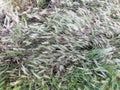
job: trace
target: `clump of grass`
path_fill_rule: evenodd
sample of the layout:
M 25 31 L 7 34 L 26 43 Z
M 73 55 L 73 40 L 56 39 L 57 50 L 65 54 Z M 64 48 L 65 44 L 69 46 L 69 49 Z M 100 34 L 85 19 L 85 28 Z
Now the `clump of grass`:
M 83 4 L 82 8 L 79 2 L 76 7 L 70 0 L 66 6 L 57 8 L 53 8 L 50 12 L 54 12 L 47 16 L 41 16 L 44 20 L 41 22 L 36 13 L 32 12 L 25 15 L 32 16 L 34 13 L 34 19 L 38 20 L 35 22 L 27 23 L 27 20 L 24 19 L 17 24 L 12 28 L 13 32 L 9 38 L 11 39 L 11 43 L 9 43 L 5 50 L 0 53 L 0 78 L 1 76 L 0 83 L 0 90 L 27 90 L 25 89 L 34 90 L 48 90 L 50 89 L 55 90 L 59 89 L 66 90 L 72 90 L 76 89 L 87 90 L 118 90 L 120 89 L 119 74 L 119 57 L 114 54 L 119 47 L 115 44 L 112 44 L 115 42 L 119 44 L 119 31 L 116 30 L 120 27 L 112 25 L 112 23 L 117 23 L 110 17 L 111 13 L 111 9 L 108 9 L 106 5 L 109 3 L 103 2 L 102 3 L 94 2 L 88 2 Z M 114 4 L 110 2 L 112 7 Z M 97 3 L 100 5 L 95 4 Z

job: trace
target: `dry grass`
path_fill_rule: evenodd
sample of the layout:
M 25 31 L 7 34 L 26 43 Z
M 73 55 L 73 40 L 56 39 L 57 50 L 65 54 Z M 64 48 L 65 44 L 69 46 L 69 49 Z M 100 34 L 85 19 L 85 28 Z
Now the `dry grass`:
M 73 2 L 68 0 L 66 1 L 63 0 L 61 3 L 51 4 L 48 9 L 43 9 L 39 7 L 38 2 L 36 7 L 33 8 L 34 5 L 27 9 L 22 11 L 11 9 L 13 11 L 11 13 L 7 11 L 3 12 L 3 15 L 1 23 L 1 40 L 0 67 L 0 89 L 3 90 L 51 90 L 49 89 L 56 90 L 73 90 L 77 89 L 84 90 L 120 90 L 119 73 L 120 64 L 119 45 L 120 35 L 119 37 L 120 31 L 120 7 L 115 1 L 109 0 L 109 2 L 101 1 L 85 1 L 77 2 L 77 0 Z M 15 15 L 14 19 L 12 15 Z

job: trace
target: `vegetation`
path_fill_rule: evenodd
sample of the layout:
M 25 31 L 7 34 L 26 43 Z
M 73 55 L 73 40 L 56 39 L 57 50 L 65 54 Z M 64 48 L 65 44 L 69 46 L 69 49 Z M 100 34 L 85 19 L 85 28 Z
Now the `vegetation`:
M 0 82 L 0 90 L 120 90 L 120 6 L 117 0 L 101 0 L 60 0 L 29 0 L 26 2 L 24 2 L 28 0 L 22 0 L 8 1 L 6 0 L 4 6 L 2 5 L 1 11 L 0 20 Z

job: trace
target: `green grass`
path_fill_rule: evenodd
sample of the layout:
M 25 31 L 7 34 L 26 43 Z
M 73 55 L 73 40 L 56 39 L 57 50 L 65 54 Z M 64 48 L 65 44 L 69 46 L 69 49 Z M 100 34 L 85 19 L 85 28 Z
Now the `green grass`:
M 120 57 L 119 53 L 120 48 L 119 37 L 120 32 L 119 31 L 120 26 L 114 26 L 113 22 L 116 23 L 110 16 L 112 10 L 117 10 L 116 7 L 119 8 L 113 3 L 109 2 L 111 8 L 109 8 L 104 1 L 101 3 L 97 2 L 82 2 L 76 3 L 72 1 L 66 1 L 62 7 L 61 6 L 47 10 L 51 13 L 47 16 L 40 16 L 35 13 L 42 10 L 37 6 L 40 10 L 34 12 L 35 8 L 33 8 L 33 11 L 27 12 L 21 17 L 20 21 L 13 26 L 11 35 L 7 38 L 4 36 L 1 44 L 5 49 L 0 52 L 0 90 L 120 90 Z M 32 22 L 34 18 L 36 21 Z M 42 7 L 45 5 L 41 5 L 43 6 L 39 6 Z

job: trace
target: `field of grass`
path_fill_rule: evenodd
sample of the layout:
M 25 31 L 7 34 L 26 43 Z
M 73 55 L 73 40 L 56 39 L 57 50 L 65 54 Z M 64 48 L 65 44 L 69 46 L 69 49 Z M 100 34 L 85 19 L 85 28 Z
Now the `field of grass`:
M 62 0 L 59 2 L 53 2 L 56 0 L 51 0 L 51 2 L 47 2 L 44 0 L 32 0 L 28 3 L 25 2 L 25 0 L 16 0 L 8 3 L 8 1 L 6 0 L 6 4 L 2 5 L 1 11 L 0 18 L 0 90 L 120 90 L 120 5 L 117 0 Z

